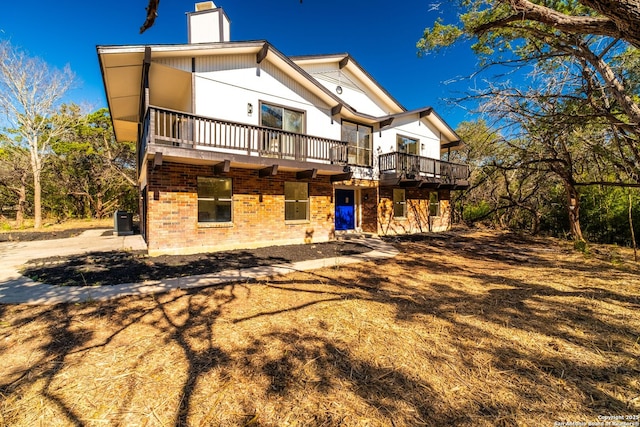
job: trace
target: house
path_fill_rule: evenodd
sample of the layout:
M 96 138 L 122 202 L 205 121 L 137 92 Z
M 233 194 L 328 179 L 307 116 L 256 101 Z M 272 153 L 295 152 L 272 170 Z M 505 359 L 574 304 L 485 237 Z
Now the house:
M 197 252 L 332 240 L 342 233 L 393 234 L 443 230 L 450 226 L 450 190 L 468 187 L 468 166 L 440 160 L 442 154 L 461 146 L 460 138 L 431 107 L 408 111 L 348 54 L 287 57 L 267 41 L 230 41 L 230 22 L 224 11 L 210 1 L 196 4 L 196 10 L 188 14 L 188 44 L 166 45 L 97 46 L 97 51 L 116 137 L 120 141 L 137 141 L 141 229 L 151 254 Z

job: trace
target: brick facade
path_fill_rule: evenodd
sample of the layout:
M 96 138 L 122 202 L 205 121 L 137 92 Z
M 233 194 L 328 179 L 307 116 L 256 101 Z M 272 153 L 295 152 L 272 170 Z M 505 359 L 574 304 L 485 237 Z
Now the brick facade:
M 201 252 L 282 244 L 294 244 L 325 241 L 334 238 L 334 222 L 333 187 L 328 177 L 319 175 L 316 179 L 297 181 L 294 173 L 280 172 L 275 176 L 259 178 L 257 170 L 241 169 L 232 169 L 222 176 L 232 178 L 232 223 L 198 223 L 197 176 L 214 177 L 213 167 L 164 162 L 160 167 L 148 169 L 146 237 L 150 254 Z M 309 220 L 302 222 L 285 222 L 284 185 L 286 181 L 309 182 Z
M 393 214 L 393 187 L 380 187 L 379 193 L 378 214 L 378 234 L 383 235 L 389 235 L 413 233 L 445 231 L 450 227 L 451 216 L 450 201 L 450 195 L 449 191 L 438 190 L 434 189 L 414 188 L 409 187 L 405 189 L 406 201 L 406 216 L 403 218 L 396 218 Z M 431 192 L 437 192 L 439 201 L 439 216 L 429 216 L 429 197 Z
M 297 180 L 294 172 L 279 172 L 276 176 L 259 177 L 257 170 L 231 168 L 230 172 L 216 176 L 212 166 L 183 164 L 166 161 L 155 168 L 149 166 L 147 171 L 146 214 L 145 231 L 150 254 L 173 253 L 190 253 L 285 244 L 295 244 L 328 241 L 335 238 L 334 219 L 334 188 L 357 188 L 360 192 L 360 224 L 362 231 L 384 235 L 446 230 L 450 220 L 449 191 L 439 191 L 440 216 L 429 217 L 429 192 L 434 190 L 415 188 L 406 188 L 407 214 L 405 218 L 393 218 L 393 187 L 378 187 L 377 181 L 365 180 L 355 180 L 334 185 L 327 176 L 319 176 L 315 179 Z M 209 177 L 220 176 L 232 179 L 232 221 L 228 223 L 198 223 L 197 177 Z M 284 182 L 309 182 L 309 221 L 285 221 Z

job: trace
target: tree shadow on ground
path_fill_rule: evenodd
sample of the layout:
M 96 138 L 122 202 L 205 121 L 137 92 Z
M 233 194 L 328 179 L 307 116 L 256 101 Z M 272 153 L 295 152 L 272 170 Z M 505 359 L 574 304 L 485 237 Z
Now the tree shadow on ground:
M 261 283 L 229 285 L 143 297 L 130 297 L 104 303 L 71 304 L 48 307 L 0 307 L 3 321 L 10 321 L 10 331 L 0 329 L 10 339 L 0 340 L 0 357 L 13 363 L 3 372 L 0 393 L 16 403 L 1 410 L 4 418 L 25 426 L 30 419 L 15 414 L 31 389 L 47 408 L 69 424 L 86 425 L 91 417 L 119 424 L 144 421 L 162 425 L 272 425 L 293 422 L 308 425 L 355 425 L 368 419 L 371 425 L 533 425 L 562 419 L 596 421 L 598 415 L 637 413 L 640 373 L 638 340 L 640 325 L 634 314 L 640 307 L 638 293 L 613 289 L 616 283 L 604 281 L 582 282 L 580 274 L 605 269 L 602 264 L 572 268 L 539 243 L 504 242 L 492 237 L 475 237 L 469 250 L 460 249 L 461 241 L 447 240 L 399 242 L 399 258 L 277 277 Z M 95 368 L 103 358 L 119 363 L 87 375 L 108 378 L 122 386 L 116 391 L 89 379 L 82 369 Z M 84 380 L 93 386 L 83 388 L 110 411 L 79 402 L 69 388 L 80 388 Z M 14 339 L 31 352 L 29 358 L 13 361 Z M 520 273 L 507 254 L 529 250 Z M 634 290 L 640 289 L 637 278 L 618 271 Z
M 22 273 L 33 280 L 56 286 L 104 286 L 206 274 L 230 270 L 273 265 L 315 259 L 359 254 L 372 250 L 366 246 L 356 243 L 339 241 L 313 244 L 284 246 L 187 255 L 172 255 L 149 257 L 143 252 L 95 252 L 70 256 L 31 260 L 24 267 Z

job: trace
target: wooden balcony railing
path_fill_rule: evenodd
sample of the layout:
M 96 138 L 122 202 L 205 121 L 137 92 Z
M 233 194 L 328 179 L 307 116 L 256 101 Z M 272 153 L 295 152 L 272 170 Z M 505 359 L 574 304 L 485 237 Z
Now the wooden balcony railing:
M 226 121 L 158 108 L 150 107 L 145 117 L 140 149 L 142 157 L 146 151 L 146 145 L 150 143 L 202 149 L 208 149 L 244 155 L 295 160 L 302 162 L 314 162 L 346 165 L 354 156 L 350 154 L 350 148 L 346 142 L 264 127 Z
M 402 173 L 405 177 L 418 179 L 423 178 L 433 178 L 435 181 L 446 184 L 455 184 L 459 181 L 466 181 L 469 176 L 469 169 L 467 165 L 452 163 L 411 154 L 396 152 L 383 154 L 379 155 L 379 168 L 381 173 L 390 172 Z

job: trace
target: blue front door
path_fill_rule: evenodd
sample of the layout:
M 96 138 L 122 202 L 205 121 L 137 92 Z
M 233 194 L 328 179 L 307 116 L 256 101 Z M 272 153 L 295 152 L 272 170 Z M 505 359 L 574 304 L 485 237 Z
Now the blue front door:
M 355 228 L 355 211 L 354 190 L 349 190 L 335 189 L 335 230 L 351 230 Z

